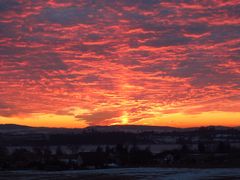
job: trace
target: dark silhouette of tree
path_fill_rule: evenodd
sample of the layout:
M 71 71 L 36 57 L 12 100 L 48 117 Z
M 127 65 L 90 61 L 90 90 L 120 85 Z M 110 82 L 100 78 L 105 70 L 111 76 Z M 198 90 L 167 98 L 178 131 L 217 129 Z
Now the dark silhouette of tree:
M 204 143 L 203 142 L 199 142 L 198 145 L 198 151 L 201 153 L 205 153 L 206 152 L 206 148 Z
M 181 152 L 183 153 L 187 153 L 191 151 L 186 143 L 183 143 L 181 146 Z
M 117 144 L 115 148 L 115 152 L 117 160 L 117 163 L 121 165 L 125 165 L 128 164 L 128 159 L 129 161 L 128 154 L 128 147 L 127 145 L 125 146 L 121 144 Z
M 3 146 L 0 146 L 0 169 L 6 169 L 10 166 L 9 161 L 9 153 L 7 148 Z
M 225 153 L 230 152 L 231 148 L 230 144 L 231 143 L 227 142 L 220 141 L 217 148 L 217 152 Z
M 64 153 L 61 147 L 59 145 L 56 150 L 56 156 L 59 157 L 63 156 L 64 154 Z

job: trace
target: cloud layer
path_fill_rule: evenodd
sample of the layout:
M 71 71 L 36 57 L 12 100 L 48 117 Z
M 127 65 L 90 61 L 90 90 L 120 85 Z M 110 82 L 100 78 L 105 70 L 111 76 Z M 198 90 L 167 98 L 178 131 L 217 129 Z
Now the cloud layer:
M 40 1 L 18 0 L 0 0 L 0 7 L 0 117 L 17 117 L 22 115 L 43 114 L 69 115 L 79 121 L 84 121 L 89 125 L 99 125 L 126 122 L 132 123 L 143 122 L 169 114 L 179 113 L 186 114 L 198 114 L 212 111 L 239 112 L 240 102 L 240 2 L 236 0 L 227 1 L 223 0 L 202 1 L 128 0 L 117 1 L 71 0 L 52 0 Z

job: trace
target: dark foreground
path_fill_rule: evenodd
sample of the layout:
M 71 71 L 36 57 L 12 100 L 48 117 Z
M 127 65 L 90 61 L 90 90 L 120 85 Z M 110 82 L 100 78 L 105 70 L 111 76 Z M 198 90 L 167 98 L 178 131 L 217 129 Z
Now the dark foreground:
M 161 179 L 172 180 L 176 180 L 180 179 L 187 180 L 203 180 L 208 179 L 215 180 L 213 179 L 220 180 L 240 180 L 240 169 L 219 169 L 190 169 L 182 168 L 184 169 L 168 168 L 120 168 L 118 169 L 109 169 L 87 170 L 65 171 L 56 171 L 52 172 L 42 171 L 4 171 L 0 172 L 0 179 L 3 180 L 54 180 L 112 180 L 139 180 L 137 179 L 148 180 L 152 179 L 155 180 Z

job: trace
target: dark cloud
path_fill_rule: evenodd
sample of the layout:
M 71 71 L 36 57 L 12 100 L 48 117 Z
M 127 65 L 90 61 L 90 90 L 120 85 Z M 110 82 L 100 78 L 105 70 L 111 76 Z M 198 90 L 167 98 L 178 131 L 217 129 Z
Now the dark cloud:
M 202 34 L 208 32 L 210 30 L 210 26 L 209 28 L 208 24 L 204 23 L 193 23 L 182 27 L 187 33 L 196 34 Z
M 21 4 L 16 0 L 1 0 L 0 3 L 0 12 L 4 12 L 8 11 L 19 10 L 19 8 Z
M 188 60 L 184 61 L 179 64 L 177 69 L 172 72 L 172 75 L 174 75 L 178 77 L 190 77 L 201 76 L 201 77 L 212 74 L 215 74 L 216 72 L 212 66 L 214 66 L 218 63 L 216 61 L 202 60 L 192 59 L 194 60 Z
M 137 67 L 132 70 L 140 71 L 146 73 L 152 73 L 165 71 L 169 71 L 170 69 L 169 65 L 166 63 L 153 63 L 155 64 L 151 64 L 138 67 Z
M 197 76 L 194 77 L 191 82 L 195 87 L 203 87 L 213 85 L 217 85 L 221 86 L 222 84 L 227 85 L 240 84 L 238 83 L 240 79 L 240 75 L 224 73 L 205 73 L 207 74 L 202 73 L 201 75 Z
M 83 82 L 90 83 L 95 82 L 99 80 L 99 77 L 95 75 L 88 75 L 83 78 Z
M 107 122 L 112 119 L 121 116 L 121 112 L 117 111 L 101 111 L 97 112 L 93 112 L 92 114 L 88 114 L 78 115 L 75 117 L 81 120 L 86 120 L 89 125 L 93 125 L 95 124 Z
M 4 22 L 0 22 L 0 37 L 3 38 L 18 38 L 16 37 L 20 34 L 19 33 L 15 31 L 17 27 L 17 24 L 16 23 Z
M 0 102 L 0 116 L 6 117 L 10 117 L 19 115 L 21 111 L 15 107 L 15 106 L 8 103 L 2 102 Z M 2 97 L 1 99 L 3 99 Z
M 149 46 L 158 47 L 173 46 L 182 45 L 190 43 L 191 39 L 183 36 L 180 34 L 176 34 L 176 32 L 171 33 L 165 34 L 164 34 L 157 38 L 155 38 L 152 40 L 147 41 L 145 44 L 145 45 Z
M 67 66 L 57 54 L 53 53 L 43 53 L 39 54 L 35 54 L 35 56 L 27 57 L 29 60 L 30 68 L 36 69 L 49 71 L 60 70 L 66 70 L 67 68 Z M 31 58 L 33 59 L 30 59 Z
M 97 20 L 96 15 L 96 9 L 95 9 L 90 6 L 87 6 L 83 8 L 74 7 L 54 8 L 47 8 L 42 11 L 38 18 L 43 21 L 47 21 L 51 23 L 56 23 L 67 26 L 71 25 L 82 24 L 92 24 L 94 19 Z

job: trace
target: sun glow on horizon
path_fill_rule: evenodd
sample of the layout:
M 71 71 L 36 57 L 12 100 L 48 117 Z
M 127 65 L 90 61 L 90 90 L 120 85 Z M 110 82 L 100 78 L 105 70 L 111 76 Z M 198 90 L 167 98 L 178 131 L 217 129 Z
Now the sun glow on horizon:
M 121 124 L 125 125 L 129 123 L 128 115 L 127 111 L 126 113 L 125 111 L 121 117 Z
M 232 112 L 220 112 L 215 111 L 211 112 L 207 112 L 199 114 L 191 114 L 193 115 L 179 113 L 167 114 L 150 118 L 143 119 L 139 121 L 132 123 L 129 122 L 130 118 L 128 112 L 123 112 L 122 116 L 119 117 L 119 121 L 109 125 L 129 125 L 129 124 L 136 125 L 144 125 L 163 126 L 167 126 L 183 128 L 189 127 L 212 126 L 227 126 L 231 127 L 240 126 L 240 112 L 230 113 Z M 32 116 L 26 117 L 0 117 L 0 124 L 14 124 L 25 125 L 35 127 L 54 127 L 61 128 L 59 127 L 72 128 L 83 128 L 89 126 L 85 120 L 79 120 L 74 117 L 67 115 L 43 114 L 33 114 Z M 226 117 L 230 118 L 226 121 Z M 108 125 L 110 124 L 100 124 L 103 125 Z

